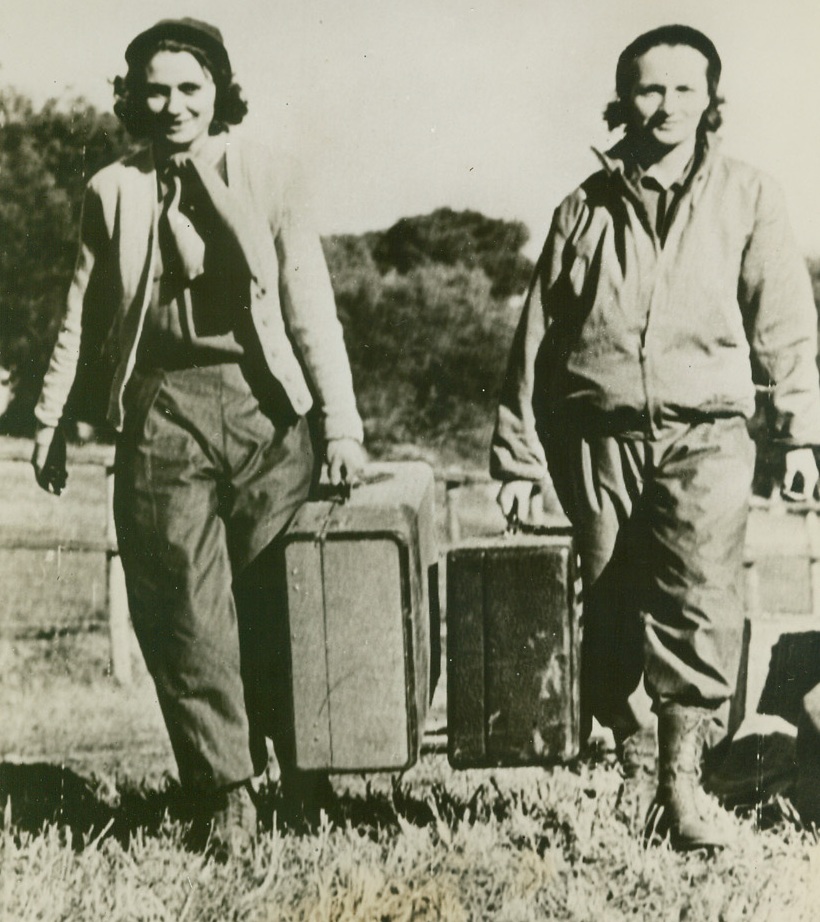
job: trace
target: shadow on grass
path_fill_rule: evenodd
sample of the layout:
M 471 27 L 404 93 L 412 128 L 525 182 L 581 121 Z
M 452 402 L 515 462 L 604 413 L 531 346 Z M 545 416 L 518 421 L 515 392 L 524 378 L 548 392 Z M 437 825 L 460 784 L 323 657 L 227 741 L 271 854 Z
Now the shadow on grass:
M 70 831 L 74 847 L 80 847 L 84 837 L 103 830 L 112 818 L 114 812 L 99 799 L 91 783 L 64 766 L 44 763 L 16 764 L 3 762 L 0 766 L 0 806 L 3 818 L 2 824 L 18 831 L 35 834 L 41 831 L 46 825 L 55 824 Z
M 400 776 L 375 776 L 359 776 L 358 783 L 348 784 L 346 790 L 339 791 L 325 809 L 328 823 L 340 827 L 352 827 L 376 841 L 386 834 L 399 835 L 409 827 L 430 828 L 433 835 L 449 838 L 449 832 L 463 824 L 472 825 L 501 823 L 518 814 L 532 815 L 543 829 L 543 834 L 527 842 L 527 847 L 534 847 L 542 857 L 548 848 L 556 845 L 570 851 L 574 848 L 576 836 L 570 825 L 549 805 L 514 790 L 502 791 L 492 777 L 473 788 L 468 797 L 459 797 L 443 783 L 435 783 L 425 788 L 403 782 Z M 277 827 L 297 835 L 311 835 L 320 823 L 317 813 L 309 811 L 295 818 L 290 815 L 291 806 L 283 797 L 281 788 L 274 784 L 263 794 L 267 816 L 275 815 Z M 512 844 L 517 844 L 513 835 Z
M 66 766 L 46 763 L 0 763 L 0 829 L 8 828 L 15 834 L 39 835 L 48 826 L 58 826 L 69 834 L 72 847 L 79 851 L 89 842 L 100 836 L 113 837 L 126 848 L 132 835 L 139 830 L 149 835 L 157 835 L 167 820 L 187 825 L 194 817 L 196 806 L 173 779 L 166 777 L 159 787 L 125 783 L 117 791 L 105 790 L 99 782 L 85 778 Z M 293 835 L 312 835 L 320 822 L 320 809 L 332 825 L 351 825 L 376 837 L 386 830 L 399 831 L 404 824 L 422 827 L 438 821 L 451 822 L 473 810 L 479 791 L 469 804 L 458 803 L 443 789 L 429 793 L 424 800 L 415 796 L 395 778 L 377 787 L 365 780 L 362 792 L 340 792 L 322 804 L 295 804 L 286 797 L 278 783 L 267 785 L 259 792 L 258 803 L 262 828 L 270 829 L 274 821 L 279 829 Z
M 502 790 L 491 776 L 469 790 L 469 796 L 459 796 L 443 783 L 417 787 L 397 776 L 375 775 L 335 781 L 323 802 L 295 803 L 276 781 L 264 785 L 257 796 L 261 829 L 270 829 L 274 823 L 281 832 L 293 836 L 312 836 L 324 821 L 335 827 L 351 827 L 374 840 L 399 835 L 409 827 L 430 828 L 432 836 L 444 835 L 462 825 L 503 823 L 512 816 L 529 816 L 542 831 L 535 846 L 540 855 L 554 845 L 571 854 L 576 845 L 576 833 L 561 811 L 541 797 L 513 789 Z M 0 763 L 0 826 L 10 828 L 12 834 L 42 835 L 44 827 L 56 825 L 67 832 L 71 846 L 78 851 L 96 839 L 113 838 L 126 849 L 135 833 L 156 837 L 168 834 L 169 822 L 178 826 L 171 834 L 181 846 L 194 847 L 184 828 L 194 819 L 195 805 L 170 776 L 151 783 L 124 781 L 115 789 L 93 779 L 85 779 L 66 766 L 43 763 L 18 764 Z
M 785 822 L 800 822 L 799 817 L 792 805 L 797 777 L 796 747 L 794 738 L 784 733 L 775 732 L 764 734 L 753 734 L 722 743 L 710 754 L 704 775 L 704 787 L 721 801 L 724 806 L 745 815 L 754 812 L 758 828 L 771 828 Z
M 71 846 L 78 851 L 88 842 L 101 835 L 114 837 L 126 847 L 133 832 L 139 829 L 156 835 L 166 818 L 184 822 L 190 819 L 191 811 L 177 783 L 169 778 L 160 789 L 127 787 L 113 794 L 106 795 L 95 781 L 84 778 L 67 766 L 44 763 L 0 763 L 0 827 L 8 827 L 15 833 L 40 834 L 46 826 L 55 825 L 69 833 Z M 111 799 L 118 801 L 116 807 L 110 804 Z
M 280 783 L 273 783 L 261 789 L 258 804 L 262 828 L 269 829 L 275 824 L 278 829 L 295 835 L 311 835 L 322 822 L 320 813 L 324 813 L 329 823 L 336 826 L 353 826 L 375 839 L 385 831 L 400 831 L 403 824 L 422 827 L 434 822 L 435 814 L 428 800 L 415 796 L 395 778 L 385 780 L 383 776 L 377 783 L 363 777 L 360 785 L 315 799 L 311 798 L 298 802 L 287 796 Z

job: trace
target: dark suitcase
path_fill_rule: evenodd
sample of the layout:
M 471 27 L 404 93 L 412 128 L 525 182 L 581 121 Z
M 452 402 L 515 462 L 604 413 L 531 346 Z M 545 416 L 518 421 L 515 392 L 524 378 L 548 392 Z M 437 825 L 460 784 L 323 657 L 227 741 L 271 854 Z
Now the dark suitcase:
M 434 478 L 430 466 L 420 462 L 371 465 L 348 499 L 308 502 L 295 517 L 285 535 L 285 545 L 296 760 L 297 767 L 304 770 L 353 771 L 405 769 L 417 761 L 425 716 L 438 673 L 437 574 L 434 510 Z M 434 622 L 431 644 L 431 615 Z
M 570 759 L 578 755 L 580 742 L 579 685 L 581 625 L 574 551 L 570 535 L 522 536 L 475 539 L 447 554 L 447 697 L 449 762 L 456 768 L 547 764 Z

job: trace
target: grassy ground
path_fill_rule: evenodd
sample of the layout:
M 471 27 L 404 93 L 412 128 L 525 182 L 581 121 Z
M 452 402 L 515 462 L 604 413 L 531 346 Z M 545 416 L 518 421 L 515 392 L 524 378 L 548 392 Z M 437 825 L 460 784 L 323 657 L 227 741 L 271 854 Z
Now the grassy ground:
M 626 784 L 611 757 L 556 768 L 453 772 L 442 755 L 428 753 L 405 775 L 336 776 L 337 809 L 319 828 L 285 827 L 278 819 L 282 805 L 276 784 L 262 786 L 267 821 L 254 852 L 221 866 L 185 849 L 185 813 L 152 688 L 141 667 L 130 689 L 119 688 L 107 675 L 107 639 L 101 631 L 6 640 L 2 654 L 0 778 L 0 916 L 2 920 L 266 920 L 604 920 L 816 920 L 820 896 L 820 848 L 813 835 L 801 830 L 782 795 L 737 820 L 738 844 L 717 858 L 677 856 L 664 847 L 642 850 L 639 839 L 643 816 L 652 791 L 652 778 Z
M 262 833 L 252 854 L 220 866 L 184 849 L 184 824 L 176 816 L 177 792 L 170 782 L 151 783 L 123 778 L 112 788 L 105 777 L 90 781 L 56 766 L 26 768 L 39 796 L 60 785 L 62 808 L 58 822 L 32 829 L 33 809 L 11 805 L 0 838 L 0 918 L 11 920 L 356 920 L 705 920 L 813 920 L 817 918 L 820 851 L 814 841 L 785 823 L 763 832 L 749 819 L 738 821 L 739 845 L 711 860 L 701 856 L 679 857 L 665 848 L 642 850 L 637 839 L 644 797 L 625 794 L 615 767 L 582 765 L 570 769 L 451 773 L 440 757 L 430 757 L 400 779 L 343 780 L 337 783 L 339 814 L 311 831 L 273 826 Z M 266 793 L 271 810 L 278 806 L 275 789 Z
M 673 920 L 677 922 L 820 919 L 820 847 L 814 834 L 801 829 L 788 799 L 793 779 L 793 740 L 786 739 L 777 763 L 752 739 L 744 754 L 758 773 L 773 769 L 765 800 L 737 819 L 738 843 L 718 857 L 676 855 L 664 847 L 645 850 L 639 845 L 642 821 L 652 790 L 652 778 L 626 784 L 611 757 L 558 768 L 453 772 L 441 754 L 427 754 L 405 775 L 339 776 L 334 779 L 338 808 L 317 828 L 287 826 L 280 820 L 282 803 L 275 783 L 261 787 L 267 816 L 254 852 L 222 865 L 185 850 L 185 810 L 173 773 L 173 761 L 151 685 L 136 657 L 134 686 L 121 688 L 109 678 L 107 638 L 100 615 L 97 566 L 42 556 L 0 560 L 5 587 L 0 614 L 0 914 L 2 922 L 113 920 L 432 920 Z M 492 488 L 466 490 L 462 510 L 468 530 L 496 530 L 501 525 L 486 511 Z M 768 523 L 754 534 L 773 535 Z M 50 604 L 47 583 L 56 582 Z

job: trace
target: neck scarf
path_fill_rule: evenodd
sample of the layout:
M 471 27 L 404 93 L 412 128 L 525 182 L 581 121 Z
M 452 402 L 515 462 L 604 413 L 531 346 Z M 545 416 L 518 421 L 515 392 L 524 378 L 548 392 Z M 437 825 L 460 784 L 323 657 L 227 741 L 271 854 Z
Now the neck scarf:
M 170 157 L 160 172 L 161 179 L 168 190 L 165 207 L 161 219 L 165 222 L 178 257 L 182 273 L 189 283 L 204 273 L 205 243 L 194 225 L 192 218 L 193 206 L 190 185 L 192 172 L 201 175 L 206 169 L 214 172 L 225 151 L 224 139 L 211 136 L 196 154 L 187 151 L 174 154 Z

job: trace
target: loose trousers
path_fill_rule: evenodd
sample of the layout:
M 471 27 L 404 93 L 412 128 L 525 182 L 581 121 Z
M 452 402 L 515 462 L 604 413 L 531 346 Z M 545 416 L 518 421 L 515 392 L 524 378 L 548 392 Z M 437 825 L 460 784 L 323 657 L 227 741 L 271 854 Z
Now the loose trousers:
M 280 759 L 288 757 L 290 705 L 287 695 L 287 651 L 281 555 L 274 540 L 307 497 L 315 469 L 307 421 L 262 410 L 237 362 L 174 370 L 137 370 L 127 388 L 125 426 L 118 443 L 115 472 L 115 521 L 134 628 L 155 686 L 184 787 L 205 791 L 242 781 L 263 769 L 267 759 L 265 736 L 273 736 Z
M 669 421 L 655 440 L 557 433 L 546 444 L 550 472 L 559 497 L 572 522 L 581 559 L 584 600 L 584 634 L 582 664 L 582 706 L 588 720 L 595 716 L 603 725 L 630 731 L 639 723 L 628 702 L 643 676 L 655 710 L 667 701 L 716 709 L 733 694 L 739 663 L 743 613 L 742 582 L 743 552 L 755 452 L 743 418 L 733 417 L 693 422 Z

